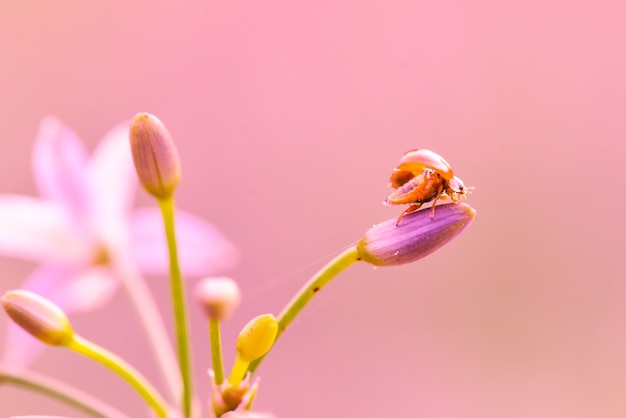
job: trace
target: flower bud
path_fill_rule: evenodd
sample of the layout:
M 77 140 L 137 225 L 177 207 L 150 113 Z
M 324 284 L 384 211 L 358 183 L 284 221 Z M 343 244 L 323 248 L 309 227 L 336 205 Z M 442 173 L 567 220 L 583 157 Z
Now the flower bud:
M 238 355 L 243 361 L 251 362 L 267 353 L 275 341 L 278 329 L 278 324 L 273 315 L 268 314 L 258 316 L 250 321 L 239 334 L 236 344 Z
M 473 219 L 476 213 L 472 207 L 463 203 L 453 203 L 444 205 L 438 205 L 434 218 L 430 217 L 430 210 L 420 210 L 404 216 L 401 224 L 396 225 L 397 218 L 390 219 L 370 228 L 357 245 L 358 253 L 361 260 L 377 266 L 393 266 L 413 262 L 426 256 L 443 246 L 459 234 Z
M 206 315 L 210 318 L 221 320 L 228 319 L 234 310 L 239 304 L 241 297 L 240 289 L 235 281 L 226 277 L 216 277 L 203 279 L 196 288 L 196 295 L 198 300 Z
M 4 309 L 12 320 L 29 333 L 41 341 L 48 344 L 59 346 L 64 346 L 73 340 L 73 330 L 65 313 L 56 305 L 50 301 L 32 292 L 24 290 L 14 290 L 6 293 L 2 298 L 2 304 Z
M 172 195 L 180 180 L 181 174 L 179 155 L 171 136 L 163 124 L 157 117 L 147 113 L 139 113 L 134 117 L 130 129 L 130 144 L 136 170 L 141 183 L 148 192 L 157 198 L 166 198 Z

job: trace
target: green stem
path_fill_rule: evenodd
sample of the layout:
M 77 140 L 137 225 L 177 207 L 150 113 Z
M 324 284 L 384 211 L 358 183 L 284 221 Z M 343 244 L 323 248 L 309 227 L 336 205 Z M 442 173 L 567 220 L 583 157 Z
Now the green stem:
M 180 396 L 182 389 L 182 382 L 175 354 L 160 312 L 147 286 L 145 281 L 132 262 L 121 254 L 113 259 L 113 265 L 119 275 L 133 305 L 140 319 L 156 358 L 158 367 L 161 371 L 166 386 L 169 391 L 169 399 L 174 402 L 180 402 Z
M 157 417 L 162 418 L 167 418 L 167 407 L 165 402 L 158 393 L 145 378 L 135 369 L 129 364 L 119 357 L 112 353 L 81 337 L 74 335 L 67 347 L 72 350 L 104 365 L 116 373 L 125 380 L 143 397 L 146 402 L 154 411 Z
M 177 248 L 174 223 L 174 213 L 175 207 L 173 195 L 158 200 L 163 217 L 169 252 L 170 272 L 171 286 L 178 353 L 179 365 L 183 382 L 183 408 L 184 416 L 188 418 L 191 414 L 191 397 L 192 390 L 189 346 L 188 339 L 189 337 L 187 316 L 185 304 L 184 288 L 178 261 Z
M 293 320 L 315 295 L 328 283 L 341 272 L 359 260 L 358 251 L 356 246 L 352 246 L 332 260 L 315 275 L 304 285 L 296 296 L 287 304 L 278 317 L 278 331 L 275 342 L 279 338 L 288 326 Z M 253 373 L 259 365 L 265 356 L 264 356 L 250 363 L 248 370 Z
M 7 383 L 23 387 L 61 401 L 95 418 L 127 418 L 127 416 L 113 407 L 96 398 L 73 387 L 49 377 L 43 376 L 30 371 L 19 371 L 19 373 L 4 370 L 0 372 L 0 384 Z
M 222 352 L 220 323 L 219 319 L 213 318 L 209 318 L 209 329 L 213 369 L 215 374 L 215 383 L 220 386 L 224 380 L 224 372 Z

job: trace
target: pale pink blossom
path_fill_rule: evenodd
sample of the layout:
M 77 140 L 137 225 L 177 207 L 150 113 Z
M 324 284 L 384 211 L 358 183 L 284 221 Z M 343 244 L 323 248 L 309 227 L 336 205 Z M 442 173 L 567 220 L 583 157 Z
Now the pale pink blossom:
M 128 270 L 129 264 L 144 274 L 166 275 L 168 271 L 167 247 L 161 218 L 157 206 L 131 210 L 138 182 L 131 156 L 128 134 L 129 123 L 119 124 L 105 136 L 91 156 L 75 133 L 57 119 L 49 117 L 42 121 L 33 152 L 33 171 L 40 198 L 18 195 L 0 195 L 0 254 L 35 262 L 40 264 L 26 280 L 22 287 L 45 296 L 63 309 L 68 314 L 96 309 L 106 304 L 120 285 L 120 270 Z M 178 211 L 176 221 L 181 269 L 186 276 L 202 276 L 231 267 L 237 259 L 237 250 L 214 226 L 193 215 Z M 34 360 L 43 346 L 16 326 L 8 324 L 3 363 L 13 366 L 26 366 Z

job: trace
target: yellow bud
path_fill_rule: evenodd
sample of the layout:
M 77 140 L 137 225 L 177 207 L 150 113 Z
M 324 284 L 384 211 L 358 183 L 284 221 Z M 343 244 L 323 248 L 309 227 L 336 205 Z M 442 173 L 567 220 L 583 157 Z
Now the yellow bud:
M 56 305 L 47 299 L 32 292 L 24 290 L 14 290 L 6 293 L 1 299 L 3 307 L 11 319 L 21 327 L 39 340 L 50 345 L 64 346 L 73 340 L 73 330 L 65 313 Z
M 163 124 L 157 117 L 147 113 L 139 113 L 134 117 L 130 129 L 130 144 L 136 170 L 141 183 L 148 192 L 157 198 L 166 198 L 172 195 L 180 180 L 181 174 L 179 155 L 171 136 Z
M 265 314 L 252 319 L 241 331 L 237 340 L 236 347 L 239 357 L 246 362 L 250 362 L 266 354 L 272 346 L 276 338 L 278 327 L 277 321 L 272 314 Z

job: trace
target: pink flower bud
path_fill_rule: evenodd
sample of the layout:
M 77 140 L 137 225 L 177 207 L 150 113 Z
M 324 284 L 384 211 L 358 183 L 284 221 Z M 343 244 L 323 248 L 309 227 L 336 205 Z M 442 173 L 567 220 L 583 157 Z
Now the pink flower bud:
M 147 113 L 139 113 L 134 117 L 130 129 L 130 144 L 136 170 L 141 183 L 148 192 L 157 198 L 167 198 L 173 193 L 181 178 L 181 172 L 179 155 L 171 136 L 163 124 L 157 117 Z
M 213 278 L 206 278 L 201 281 L 196 288 L 196 295 L 199 302 L 205 313 L 209 318 L 213 318 L 221 320 L 228 319 L 234 310 L 239 304 L 241 297 L 240 289 L 235 281 L 226 277 L 215 277 Z
M 65 313 L 56 305 L 50 301 L 34 293 L 24 290 L 14 290 L 6 293 L 1 299 L 3 307 L 11 319 L 21 327 L 36 338 L 45 343 L 58 346 L 66 346 L 73 338 L 73 330 Z

